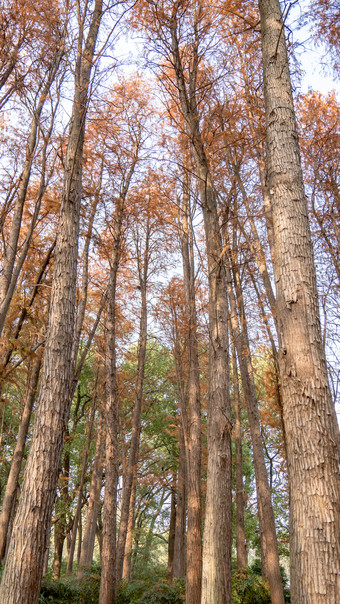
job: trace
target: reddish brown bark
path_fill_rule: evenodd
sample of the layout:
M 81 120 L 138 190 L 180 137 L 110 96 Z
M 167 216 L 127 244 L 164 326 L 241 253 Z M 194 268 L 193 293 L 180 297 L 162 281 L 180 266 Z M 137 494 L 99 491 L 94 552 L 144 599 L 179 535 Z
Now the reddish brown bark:
M 290 488 L 290 529 L 291 583 L 292 601 L 301 604 L 335 604 L 339 598 L 340 553 L 339 548 L 339 488 L 338 471 L 339 453 L 338 428 L 329 386 L 324 349 L 321 334 L 313 253 L 304 188 L 288 62 L 283 18 L 278 0 L 260 0 L 263 61 L 269 191 L 271 199 L 274 234 L 274 271 L 277 289 L 277 312 L 280 348 L 279 359 Z
M 234 429 L 235 451 L 235 464 L 236 486 L 236 541 L 237 563 L 237 568 L 241 568 L 247 566 L 248 560 L 245 535 L 244 514 L 244 505 L 243 473 L 242 450 L 242 438 L 241 415 L 241 409 L 239 389 L 237 364 L 235 347 L 233 339 L 231 343 L 232 353 L 233 385 L 233 403 L 235 416 Z
M 10 604 L 36 604 L 38 600 L 44 560 L 57 484 L 62 447 L 70 408 L 71 358 L 74 322 L 74 312 L 81 188 L 81 174 L 84 136 L 89 84 L 96 41 L 102 14 L 102 0 L 97 0 L 93 9 L 84 48 L 79 41 L 73 110 L 65 163 L 65 175 L 56 248 L 48 330 L 40 392 L 31 447 L 24 478 L 22 490 L 0 589 L 0 600 Z
M 6 485 L 0 517 L 0 561 L 4 557 L 11 513 L 12 509 L 15 505 L 15 501 L 24 452 L 26 439 L 37 389 L 41 363 L 41 359 L 38 358 L 33 367 L 32 373 L 28 379 L 28 385 L 25 398 L 25 403 L 20 423 L 17 439 L 10 470 Z

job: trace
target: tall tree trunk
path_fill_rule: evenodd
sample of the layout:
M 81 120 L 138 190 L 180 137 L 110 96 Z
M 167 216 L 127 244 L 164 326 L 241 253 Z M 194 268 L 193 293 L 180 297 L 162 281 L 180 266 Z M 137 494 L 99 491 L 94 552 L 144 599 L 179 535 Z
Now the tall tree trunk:
M 56 249 L 48 331 L 39 399 L 37 407 L 33 437 L 17 513 L 0 588 L 0 600 L 9 604 L 37 604 L 39 596 L 45 549 L 49 532 L 65 430 L 68 421 L 70 405 L 71 365 L 72 342 L 74 329 L 74 314 L 81 188 L 83 147 L 89 84 L 96 40 L 102 13 L 102 0 L 96 0 L 91 18 L 84 50 L 79 38 L 73 110 L 65 163 L 65 173 Z
M 225 277 L 222 259 L 222 243 L 219 225 L 216 196 L 205 150 L 200 131 L 196 94 L 196 87 L 198 64 L 198 26 L 194 15 L 195 44 L 193 50 L 192 67 L 190 71 L 188 85 L 185 78 L 179 46 L 177 17 L 178 3 L 175 3 L 170 23 L 171 47 L 180 105 L 190 139 L 195 159 L 201 205 L 203 213 L 208 262 L 209 280 L 209 391 L 208 414 L 208 460 L 206 510 L 204 534 L 202 579 L 202 604 L 229 604 L 231 600 L 231 535 L 232 517 L 231 488 L 231 429 L 232 425 L 230 413 L 227 308 L 225 293 Z
M 92 405 L 90 417 L 88 423 L 88 433 L 87 440 L 83 456 L 81 474 L 79 484 L 79 489 L 77 503 L 73 523 L 73 528 L 71 542 L 66 571 L 66 575 L 70 575 L 72 572 L 77 532 L 81 518 L 83 491 L 87 466 L 88 458 L 90 450 L 92 435 L 93 424 L 95 415 L 96 399 L 96 392 L 94 392 Z M 97 383 L 95 387 L 97 387 Z
M 80 513 L 79 517 L 78 528 L 78 537 L 77 556 L 77 566 L 79 567 L 80 558 L 82 545 L 82 516 Z
M 106 395 L 105 420 L 106 432 L 105 488 L 103 511 L 103 521 L 101 563 L 101 575 L 99 604 L 110 604 L 114 601 L 116 585 L 116 526 L 118 473 L 117 462 L 118 399 L 118 391 L 116 369 L 116 298 L 117 276 L 121 252 L 120 248 L 121 234 L 125 197 L 120 197 L 117 204 L 114 229 L 113 246 L 110 262 L 110 272 L 107 296 L 105 335 L 106 348 L 105 353 Z
M 101 575 L 99 604 L 111 604 L 115 597 L 116 581 L 116 532 L 117 492 L 118 475 L 117 462 L 118 399 L 118 394 L 116 370 L 116 338 L 115 331 L 116 327 L 115 304 L 116 298 L 117 276 L 121 251 L 120 247 L 121 241 L 121 233 L 125 201 L 138 158 L 140 139 L 136 142 L 135 151 L 131 165 L 122 184 L 120 196 L 117 200 L 111 258 L 110 259 L 110 272 L 107 296 L 105 336 L 106 346 L 105 364 L 106 378 L 106 405 L 105 410 L 106 434 L 105 490 L 103 512 L 103 523 L 101 557 Z
M 184 437 L 182 424 L 179 424 L 179 464 L 177 478 L 177 494 L 176 509 L 175 532 L 174 547 L 173 570 L 173 578 L 180 578 L 185 576 L 185 537 L 186 515 L 186 463 Z
M 84 322 L 87 298 L 88 282 L 88 275 L 89 253 L 91 239 L 96 212 L 100 197 L 100 193 L 102 184 L 103 162 L 102 163 L 101 168 L 89 219 L 88 227 L 85 238 L 82 259 L 82 272 L 81 283 L 77 313 L 75 324 L 72 357 L 72 368 L 74 372 L 77 365 L 77 359 L 81 334 Z
M 97 438 L 94 464 L 93 467 L 89 492 L 89 499 L 83 540 L 79 565 L 80 574 L 83 569 L 91 568 L 92 563 L 95 540 L 97 520 L 100 502 L 100 494 L 102 482 L 103 468 L 103 460 L 104 438 L 105 434 L 103 429 L 102 420 L 100 420 L 99 431 Z
M 185 301 L 188 336 L 187 341 L 189 368 L 187 415 L 187 422 L 188 430 L 186 443 L 187 487 L 187 517 L 186 566 L 186 603 L 200 602 L 201 598 L 202 570 L 202 521 L 201 498 L 201 418 L 199 372 L 196 307 L 195 294 L 195 269 L 194 260 L 193 229 L 191 220 L 190 193 L 190 180 L 187 172 L 184 179 L 183 195 L 181 217 L 181 245 L 183 268 Z
M 172 581 L 174 577 L 174 564 L 175 542 L 176 514 L 176 474 L 174 471 L 173 485 L 172 483 L 171 492 L 170 519 L 169 531 L 168 544 L 168 580 Z
M 279 359 L 290 486 L 290 545 L 292 601 L 301 604 L 335 604 L 339 599 L 340 552 L 339 523 L 339 486 L 338 477 L 339 445 L 337 424 L 329 386 L 320 325 L 313 253 L 304 188 L 282 15 L 278 0 L 260 0 L 261 23 L 267 139 L 268 175 L 273 217 L 274 239 L 274 270 L 277 289 L 277 312 L 280 341 Z
M 62 557 L 63 549 L 65 538 L 64 525 L 59 522 L 56 522 L 54 528 L 54 555 L 52 571 L 52 576 L 54 580 L 58 580 L 60 578 Z
M 131 573 L 131 560 L 133 537 L 134 526 L 135 512 L 136 492 L 137 482 L 137 471 L 134 472 L 133 482 L 131 492 L 128 523 L 127 534 L 125 544 L 124 557 L 122 577 L 125 580 L 129 581 Z
M 233 382 L 233 398 L 235 418 L 234 429 L 235 451 L 235 466 L 236 488 L 236 539 L 237 569 L 247 566 L 248 560 L 245 536 L 244 513 L 244 500 L 243 477 L 242 448 L 241 408 L 240 401 L 238 378 L 237 364 L 235 347 L 233 337 L 231 342 L 232 354 Z
M 116 374 L 115 331 L 115 292 L 109 283 L 106 323 L 106 402 L 105 416 L 106 436 L 105 485 L 103 515 L 102 545 L 101 560 L 101 575 L 99 604 L 112 604 L 115 596 L 116 574 L 116 523 L 118 470 L 117 465 L 117 438 L 118 416 L 118 396 Z
M 56 519 L 54 522 L 54 557 L 52 569 L 52 575 L 54 579 L 59 579 L 61 570 L 62 556 L 63 548 L 65 539 L 68 529 L 67 516 L 66 512 L 69 505 L 69 489 L 70 463 L 70 452 L 66 449 L 64 456 L 63 472 L 60 478 L 62 482 L 61 491 L 61 497 L 56 499 L 55 506 Z
M 237 306 L 232 284 L 232 278 L 230 268 L 226 264 L 227 276 L 227 291 L 231 311 L 230 316 L 234 340 L 240 367 L 244 395 L 247 406 L 248 419 L 250 428 L 253 448 L 253 459 L 255 472 L 260 530 L 262 573 L 269 580 L 272 604 L 284 604 L 284 596 L 280 569 L 274 516 L 269 485 L 262 444 L 261 432 L 251 358 L 248 338 L 246 321 L 243 309 L 242 294 L 239 288 L 236 293 L 240 307 L 239 309 L 241 328 L 239 327 Z
M 145 248 L 142 260 L 140 250 L 137 248 L 137 255 L 139 279 L 139 284 L 141 295 L 141 308 L 140 327 L 138 345 L 138 361 L 136 387 L 135 402 L 132 421 L 132 432 L 130 446 L 130 451 L 128 459 L 126 473 L 124 478 L 121 508 L 121 514 L 117 547 L 117 581 L 121 581 L 122 575 L 124 558 L 125 546 L 127 534 L 131 493 L 133 482 L 133 477 L 136 471 L 140 438 L 144 380 L 147 339 L 147 286 L 149 255 L 149 247 L 150 229 L 148 223 L 146 233 Z
M 25 403 L 21 419 L 15 448 L 2 504 L 2 508 L 0 516 L 0 562 L 5 554 L 6 543 L 10 519 L 11 515 L 11 511 L 15 503 L 19 477 L 21 469 L 27 435 L 34 402 L 37 389 L 41 363 L 41 359 L 38 358 L 33 367 L 32 373 L 28 378 L 28 386 L 25 395 Z

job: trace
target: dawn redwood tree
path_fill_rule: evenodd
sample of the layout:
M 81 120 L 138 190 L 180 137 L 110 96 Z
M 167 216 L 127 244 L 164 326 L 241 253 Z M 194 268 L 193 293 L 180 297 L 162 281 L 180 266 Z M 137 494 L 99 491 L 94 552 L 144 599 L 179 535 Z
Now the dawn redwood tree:
M 269 485 L 262 444 L 261 432 L 251 358 L 246 322 L 243 308 L 242 293 L 239 288 L 234 294 L 232 283 L 231 269 L 226 264 L 227 278 L 227 290 L 230 307 L 230 319 L 234 341 L 239 363 L 243 390 L 246 404 L 253 448 L 253 459 L 256 481 L 256 487 L 259 516 L 261 554 L 262 574 L 269 580 L 272 604 L 284 604 L 283 589 L 279 565 L 279 560 L 274 516 Z
M 117 546 L 117 581 L 120 581 L 122 577 L 126 542 L 127 536 L 130 511 L 131 496 L 138 458 L 138 454 L 141 428 L 141 418 L 142 410 L 147 338 L 147 295 L 149 274 L 150 254 L 150 246 L 153 228 L 152 221 L 152 210 L 149 206 L 146 211 L 144 233 L 141 235 L 142 230 L 137 226 L 134 237 L 135 241 L 139 288 L 141 299 L 140 319 L 137 356 L 138 362 L 136 382 L 135 401 L 133 412 L 131 442 L 126 471 L 123 480 L 123 484 L 121 508 L 119 532 Z M 152 195 L 147 189 L 144 193 L 143 198 L 150 198 L 144 203 L 149 204 L 153 202 Z
M 236 297 L 234 295 L 228 278 L 228 289 L 230 305 L 235 310 L 231 312 L 231 322 L 236 311 L 236 305 L 239 314 L 240 330 L 239 336 L 235 342 L 238 353 L 242 384 L 247 406 L 248 418 L 253 448 L 253 459 L 255 474 L 259 517 L 262 575 L 269 580 L 272 604 L 284 604 L 284 598 L 282 581 L 280 569 L 278 548 L 273 506 L 264 455 L 261 436 L 261 429 L 258 411 L 258 407 L 253 370 L 245 311 L 237 258 L 234 257 L 231 262 Z
M 187 482 L 187 530 L 186 553 L 186 584 L 187 602 L 200 602 L 201 596 L 202 570 L 202 536 L 201 481 L 201 416 L 199 370 L 195 278 L 194 247 L 194 240 L 192 218 L 193 212 L 190 191 L 191 182 L 189 170 L 185 170 L 183 178 L 183 190 L 179 214 L 179 235 L 181 247 L 183 270 L 183 281 L 185 301 L 185 315 L 187 331 L 188 366 L 187 419 L 186 450 Z
M 241 407 L 237 366 L 236 352 L 233 337 L 231 337 L 232 367 L 233 389 L 233 405 L 235 417 L 234 424 L 235 460 L 235 477 L 236 487 L 235 506 L 236 510 L 235 514 L 236 526 L 236 543 L 237 569 L 247 566 L 248 558 L 245 535 L 244 513 L 245 503 L 244 499 L 243 476 L 242 445 Z
M 0 561 L 4 559 L 7 538 L 8 534 L 11 515 L 15 503 L 17 491 L 20 472 L 24 455 L 26 439 L 28 431 L 37 389 L 41 365 L 41 359 L 39 355 L 31 369 L 31 374 L 28 379 L 27 390 L 25 394 L 25 403 L 23 411 L 17 436 L 17 440 L 13 455 L 11 466 L 2 503 L 2 507 L 0 515 Z
M 77 489 L 78 493 L 78 498 L 73 520 L 73 526 L 70 544 L 68 554 L 68 558 L 66 570 L 66 575 L 70 575 L 72 572 L 78 526 L 81 521 L 81 516 L 84 486 L 91 443 L 97 402 L 97 383 L 94 387 L 95 390 L 93 394 L 92 406 L 86 428 L 87 428 L 87 435 L 86 444 L 82 453 L 82 465 L 80 475 L 79 485 Z
M 204 5 L 200 2 L 177 2 L 164 2 L 160 8 L 154 2 L 141 2 L 140 16 L 145 19 L 144 10 L 152 24 L 152 33 L 157 41 L 157 50 L 162 52 L 162 65 L 166 56 L 162 80 L 171 101 L 181 113 L 185 131 L 192 148 L 204 222 L 209 274 L 209 358 L 208 463 L 206 511 L 203 547 L 202 604 L 224 604 L 231 602 L 231 531 L 232 517 L 231 494 L 231 419 L 230 415 L 227 310 L 222 242 L 217 209 L 217 198 L 201 128 L 199 107 L 200 92 L 209 88 L 201 68 L 204 58 L 203 43 L 208 32 L 212 21 L 210 12 L 215 10 L 213 4 Z
M 107 290 L 107 298 L 105 328 L 105 367 L 106 385 L 105 418 L 106 439 L 105 444 L 105 488 L 103 510 L 103 523 L 101 557 L 101 574 L 99 604 L 110 604 L 114 601 L 116 585 L 116 524 L 117 502 L 118 466 L 117 458 L 118 450 L 117 434 L 118 430 L 118 396 L 116 354 L 116 303 L 117 277 L 121 254 L 121 248 L 122 226 L 126 194 L 133 171 L 132 172 L 127 187 L 117 201 L 114 219 L 114 230 L 110 263 L 109 283 Z
M 178 445 L 178 468 L 173 483 L 172 489 L 175 499 L 175 514 L 173 530 L 173 544 L 171 578 L 179 578 L 185 576 L 185 543 L 186 511 L 186 496 L 188 477 L 187 472 L 188 450 L 188 403 L 189 369 L 187 345 L 187 319 L 185 315 L 185 298 L 182 280 L 174 278 L 170 282 L 166 290 L 166 310 L 160 314 L 169 321 L 174 362 L 178 397 L 178 408 L 180 415 L 176 424 L 176 430 Z
M 127 530 L 125 544 L 123 565 L 122 574 L 122 579 L 128 581 L 130 580 L 131 572 L 131 562 L 133 539 L 133 535 L 135 520 L 135 507 L 136 499 L 137 477 L 137 464 L 135 467 L 135 472 L 133 478 L 129 507 L 129 514 Z
M 186 507 L 187 485 L 188 476 L 186 460 L 185 437 L 182 421 L 178 421 L 177 431 L 178 435 L 178 448 L 179 446 L 178 457 L 177 488 L 176 513 L 174 535 L 173 570 L 173 578 L 180 578 L 185 576 L 186 572 L 185 562 L 186 558 L 185 546 L 186 522 Z
M 18 508 L 15 520 L 0 589 L 0 600 L 9 604 L 34 604 L 38 602 L 42 574 L 58 477 L 59 464 L 70 407 L 71 367 L 71 358 L 74 327 L 74 314 L 81 188 L 83 147 L 90 80 L 96 42 L 103 11 L 103 0 L 96 0 L 91 13 L 86 13 L 89 20 L 88 30 L 84 32 L 85 22 L 80 20 L 75 73 L 75 88 L 70 129 L 65 162 L 65 173 L 56 248 L 48 330 L 41 383 L 33 436 Z
M 99 417 L 97 428 L 97 435 L 95 455 L 93 464 L 89 489 L 89 494 L 86 519 L 79 563 L 78 577 L 82 575 L 84 570 L 89 569 L 92 564 L 95 541 L 97 521 L 100 504 L 100 495 L 102 484 L 105 435 L 103 428 L 103 422 L 102 417 Z M 99 409 L 99 414 L 102 415 L 101 409 Z
M 108 174 L 113 183 L 111 183 L 114 200 L 114 211 L 112 217 L 113 226 L 111 240 L 109 236 L 109 280 L 107 294 L 105 332 L 105 348 L 106 395 L 105 414 L 106 438 L 105 486 L 103 512 L 103 537 L 101 555 L 101 564 L 102 568 L 99 600 L 100 604 L 111 604 L 115 594 L 117 576 L 116 571 L 116 522 L 118 471 L 117 460 L 118 445 L 117 441 L 118 419 L 118 395 L 116 357 L 116 310 L 117 276 L 122 253 L 123 237 L 123 221 L 125 217 L 127 198 L 143 144 L 147 102 L 142 92 L 139 79 L 136 77 L 117 86 L 108 97 L 104 115 L 104 125 L 109 118 L 111 127 L 107 129 L 105 141 Z
M 269 190 L 272 205 L 274 236 L 274 269 L 277 291 L 277 314 L 280 344 L 279 361 L 290 487 L 290 541 L 292 601 L 301 604 L 335 604 L 339 598 L 339 566 L 340 562 L 339 513 L 339 480 L 338 473 L 339 451 L 338 428 L 330 391 L 320 325 L 313 253 L 302 173 L 283 20 L 278 0 L 260 0 L 264 82 Z

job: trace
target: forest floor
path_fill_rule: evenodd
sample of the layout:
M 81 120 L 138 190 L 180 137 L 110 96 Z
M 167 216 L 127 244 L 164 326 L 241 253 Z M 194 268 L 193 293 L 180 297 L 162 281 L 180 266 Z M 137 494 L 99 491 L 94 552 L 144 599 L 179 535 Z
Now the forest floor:
M 139 571 L 130 582 L 122 582 L 117 591 L 116 604 L 185 604 L 185 578 L 168 581 L 166 575 L 166 568 L 150 567 Z M 94 567 L 80 579 L 75 574 L 67 577 L 63 575 L 59 581 L 53 580 L 48 574 L 43 581 L 39 604 L 53 603 L 58 604 L 99 604 L 100 567 Z M 268 584 L 261 576 L 258 571 L 258 565 L 254 564 L 250 567 L 233 571 L 232 586 L 232 604 L 270 604 L 270 594 Z M 289 604 L 290 598 L 286 578 L 283 577 L 285 585 L 285 601 Z

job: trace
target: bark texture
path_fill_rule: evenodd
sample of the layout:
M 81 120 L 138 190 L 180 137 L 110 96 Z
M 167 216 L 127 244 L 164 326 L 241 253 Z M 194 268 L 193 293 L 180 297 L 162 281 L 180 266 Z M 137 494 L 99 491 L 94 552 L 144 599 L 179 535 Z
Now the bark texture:
M 198 54 L 199 37 L 197 24 L 194 18 L 195 43 L 193 48 L 192 67 L 189 74 L 184 73 L 179 44 L 177 14 L 178 4 L 175 3 L 170 26 L 172 56 L 180 106 L 194 154 L 201 206 L 203 211 L 209 275 L 209 392 L 208 415 L 208 458 L 206 507 L 203 554 L 202 587 L 201 604 L 229 604 L 231 600 L 231 530 L 232 518 L 231 495 L 231 419 L 230 415 L 227 308 L 225 293 L 225 276 L 222 258 L 222 243 L 218 217 L 216 196 L 205 150 L 200 131 L 196 92 L 199 59 Z
M 121 509 L 121 514 L 117 550 L 117 581 L 120 581 L 122 577 L 125 548 L 129 518 L 129 513 L 131 494 L 138 456 L 140 438 L 144 380 L 147 339 L 147 286 L 149 255 L 149 244 L 150 232 L 149 225 L 147 225 L 144 254 L 142 259 L 139 248 L 137 254 L 139 278 L 139 284 L 141 296 L 141 306 L 140 327 L 138 345 L 138 359 L 135 402 L 132 421 L 132 430 L 129 455 L 128 460 L 126 474 L 124 478 Z
M 126 541 L 125 542 L 124 559 L 123 564 L 122 579 L 129 581 L 131 574 L 131 562 L 132 548 L 135 519 L 136 488 L 137 484 L 137 473 L 135 470 L 131 492 L 130 500 L 129 513 Z
M 56 248 L 48 331 L 41 384 L 31 448 L 26 467 L 25 475 L 0 589 L 0 601 L 9 604 L 34 604 L 38 603 L 46 547 L 48 542 L 51 518 L 59 472 L 59 465 L 70 406 L 71 366 L 71 357 L 74 328 L 74 314 L 81 187 L 81 174 L 88 91 L 95 45 L 102 13 L 102 0 L 97 0 L 94 7 L 84 48 L 79 46 L 76 70 L 75 89 L 70 132 L 66 156 L 64 182 Z
M 236 541 L 237 563 L 237 568 L 239 569 L 247 565 L 248 560 L 245 536 L 244 513 L 244 501 L 243 478 L 242 445 L 241 410 L 237 367 L 236 352 L 233 340 L 232 341 L 232 357 L 233 379 L 233 403 L 235 416 L 234 429 L 235 451 L 235 464 L 236 486 Z
M 267 138 L 268 175 L 274 228 L 274 269 L 277 291 L 277 312 L 280 341 L 279 360 L 290 484 L 291 525 L 291 579 L 292 601 L 301 604 L 334 604 L 339 601 L 339 529 L 338 432 L 334 408 L 331 398 L 321 334 L 313 254 L 303 181 L 282 16 L 278 0 L 260 0 Z
M 99 604 L 112 604 L 115 598 L 116 580 L 116 528 L 118 471 L 117 464 L 118 399 L 118 393 L 116 363 L 116 311 L 115 306 L 116 298 L 117 276 L 121 252 L 120 248 L 121 234 L 125 197 L 119 197 L 116 212 L 114 230 L 113 247 L 110 262 L 110 273 L 107 294 L 106 321 L 106 332 L 105 336 L 106 346 L 105 364 L 106 380 L 106 397 L 105 416 L 106 438 L 105 481 L 105 487 L 103 511 L 103 521 L 101 559 L 101 574 Z
M 97 437 L 95 457 L 90 486 L 89 491 L 89 499 L 81 553 L 79 564 L 80 574 L 83 569 L 90 568 L 92 564 L 93 554 L 95 541 L 97 520 L 100 503 L 100 494 L 102 482 L 103 466 L 104 434 L 102 423 L 100 421 L 99 429 L 99 433 Z
M 247 412 L 253 448 L 253 459 L 255 474 L 259 517 L 261 553 L 262 575 L 269 580 L 272 604 L 284 604 L 284 598 L 282 582 L 279 564 L 279 559 L 275 523 L 270 490 L 262 443 L 261 431 L 253 373 L 246 321 L 243 305 L 243 301 L 241 288 L 236 285 L 236 298 L 232 286 L 232 276 L 229 266 L 226 266 L 227 274 L 227 291 L 231 311 L 230 317 L 235 345 L 239 362 L 244 395 L 247 407 Z M 240 318 L 240 325 L 239 327 L 238 310 Z
M 176 516 L 176 482 L 174 478 L 171 490 L 170 518 L 169 532 L 168 541 L 168 581 L 172 581 L 174 577 L 173 575 L 174 555 L 175 536 Z
M 185 539 L 186 517 L 186 479 L 187 475 L 186 470 L 186 462 L 184 436 L 182 425 L 179 425 L 179 464 L 177 478 L 176 516 L 175 521 L 174 547 L 173 564 L 173 578 L 180 578 L 185 576 L 185 561 L 186 557 L 185 552 Z
M 66 575 L 70 575 L 72 572 L 76 541 L 77 531 L 79 526 L 79 538 L 80 540 L 81 526 L 81 515 L 82 507 L 83 491 L 87 466 L 88 458 L 90 450 L 92 435 L 92 430 L 94 421 L 96 404 L 96 392 L 93 397 L 92 407 L 88 424 L 88 434 L 85 449 L 83 452 L 82 467 L 78 490 L 78 496 L 76 508 L 73 521 L 73 527 L 66 571 Z M 81 545 L 81 540 L 79 542 Z
M 26 399 L 22 416 L 20 423 L 16 444 L 2 504 L 2 508 L 0 516 L 0 562 L 4 557 L 6 548 L 6 544 L 11 514 L 15 501 L 24 452 L 26 439 L 27 435 L 37 388 L 41 364 L 41 359 L 37 359 L 34 365 L 32 373 L 28 381 L 28 386 L 26 394 Z
M 186 453 L 187 479 L 187 531 L 186 554 L 186 603 L 200 602 L 201 598 L 202 568 L 202 522 L 201 499 L 201 416 L 197 329 L 197 321 L 195 297 L 195 272 L 193 238 L 193 232 L 191 220 L 190 187 L 190 180 L 187 172 L 184 177 L 184 184 L 181 217 L 181 246 L 183 269 L 186 317 L 187 327 L 187 342 L 189 369 L 187 404 L 187 426 Z

